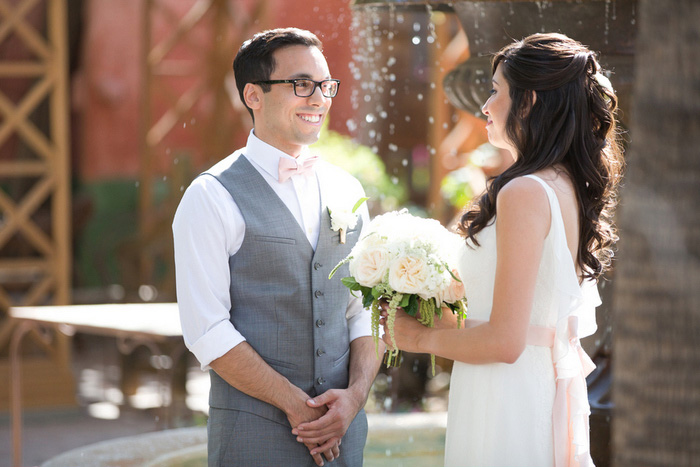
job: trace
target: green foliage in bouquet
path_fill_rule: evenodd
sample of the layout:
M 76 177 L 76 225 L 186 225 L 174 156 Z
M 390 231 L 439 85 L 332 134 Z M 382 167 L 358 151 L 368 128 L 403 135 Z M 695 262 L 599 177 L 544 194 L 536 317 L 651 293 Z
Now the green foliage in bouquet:
M 352 277 L 341 278 L 342 283 L 353 292 L 361 292 L 363 308 L 370 308 L 371 314 L 372 335 L 378 353 L 379 327 L 379 321 L 381 314 L 380 300 L 384 299 L 388 301 L 387 314 L 387 327 L 391 340 L 395 345 L 394 324 L 397 310 L 400 306 L 406 313 L 415 318 L 426 327 L 434 327 L 435 317 L 441 320 L 443 312 L 442 307 L 438 306 L 435 299 L 423 300 L 415 294 L 403 294 L 395 292 L 382 283 L 372 287 L 367 287 L 360 284 Z M 445 304 L 457 317 L 459 329 L 462 321 L 466 317 L 467 309 L 465 300 L 460 300 L 454 303 Z M 388 367 L 399 366 L 401 355 L 400 351 L 395 348 L 387 353 L 385 362 Z M 431 355 L 432 374 L 435 375 L 435 356 Z M 459 279 L 453 275 L 454 279 L 459 281 Z

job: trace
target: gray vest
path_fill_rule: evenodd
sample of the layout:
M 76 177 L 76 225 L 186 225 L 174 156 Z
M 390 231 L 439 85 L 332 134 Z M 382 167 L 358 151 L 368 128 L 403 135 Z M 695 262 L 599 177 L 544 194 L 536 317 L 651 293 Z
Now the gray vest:
M 247 341 L 271 367 L 312 397 L 332 388 L 348 387 L 349 349 L 348 327 L 345 315 L 350 292 L 339 279 L 349 275 L 347 264 L 329 281 L 328 276 L 333 267 L 347 256 L 358 239 L 361 228 L 361 218 L 355 229 L 348 232 L 345 245 L 339 242 L 339 233 L 331 230 L 330 219 L 321 189 L 321 223 L 317 247 L 315 252 L 293 215 L 249 161 L 241 155 L 228 167 L 214 167 L 209 171 L 229 192 L 240 210 L 245 221 L 245 235 L 239 251 L 229 259 L 231 278 L 231 303 L 230 320 Z M 210 406 L 249 412 L 288 425 L 287 416 L 275 407 L 240 392 L 211 371 Z

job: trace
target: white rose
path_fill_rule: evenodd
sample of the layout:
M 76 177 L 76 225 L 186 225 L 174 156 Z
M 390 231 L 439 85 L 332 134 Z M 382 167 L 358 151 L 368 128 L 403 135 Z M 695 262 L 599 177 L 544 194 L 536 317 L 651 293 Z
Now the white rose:
M 368 287 L 372 287 L 384 281 L 389 264 L 390 257 L 385 248 L 378 247 L 361 250 L 354 259 L 349 264 L 350 273 L 359 284 Z
M 399 293 L 410 294 L 423 292 L 424 286 L 429 273 L 429 266 L 423 258 L 414 256 L 403 256 L 394 261 L 391 265 L 389 269 L 388 283 L 391 288 Z

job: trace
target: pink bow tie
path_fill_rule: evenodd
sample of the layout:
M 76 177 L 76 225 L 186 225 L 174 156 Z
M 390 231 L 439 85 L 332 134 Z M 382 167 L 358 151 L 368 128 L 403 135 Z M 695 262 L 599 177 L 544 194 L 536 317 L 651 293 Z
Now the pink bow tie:
M 296 160 L 285 158 L 279 158 L 278 180 L 281 184 L 294 175 L 300 175 L 302 174 L 311 175 L 313 167 L 320 157 L 317 156 L 312 156 L 305 160 L 299 165 Z

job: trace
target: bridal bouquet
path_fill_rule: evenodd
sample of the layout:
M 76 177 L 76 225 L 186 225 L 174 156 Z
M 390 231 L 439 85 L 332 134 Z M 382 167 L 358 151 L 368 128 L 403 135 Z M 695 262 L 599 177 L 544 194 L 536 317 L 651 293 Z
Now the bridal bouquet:
M 386 366 L 400 366 L 400 353 L 395 347 L 394 324 L 397 308 L 401 307 L 410 315 L 415 317 L 426 326 L 433 328 L 435 317 L 441 318 L 443 305 L 457 314 L 459 324 L 466 316 L 466 302 L 463 284 L 448 258 L 452 258 L 460 246 L 461 238 L 445 229 L 437 220 L 420 218 L 410 215 L 406 209 L 374 217 L 367 227 L 367 232 L 358 242 L 347 257 L 336 266 L 329 276 L 330 279 L 341 265 L 349 263 L 350 277 L 342 278 L 342 283 L 351 290 L 361 292 L 364 307 L 371 307 L 372 319 L 372 334 L 377 346 L 379 337 L 380 299 L 388 301 L 386 325 L 395 349 L 386 352 Z M 435 369 L 435 359 L 431 354 L 433 373 Z

